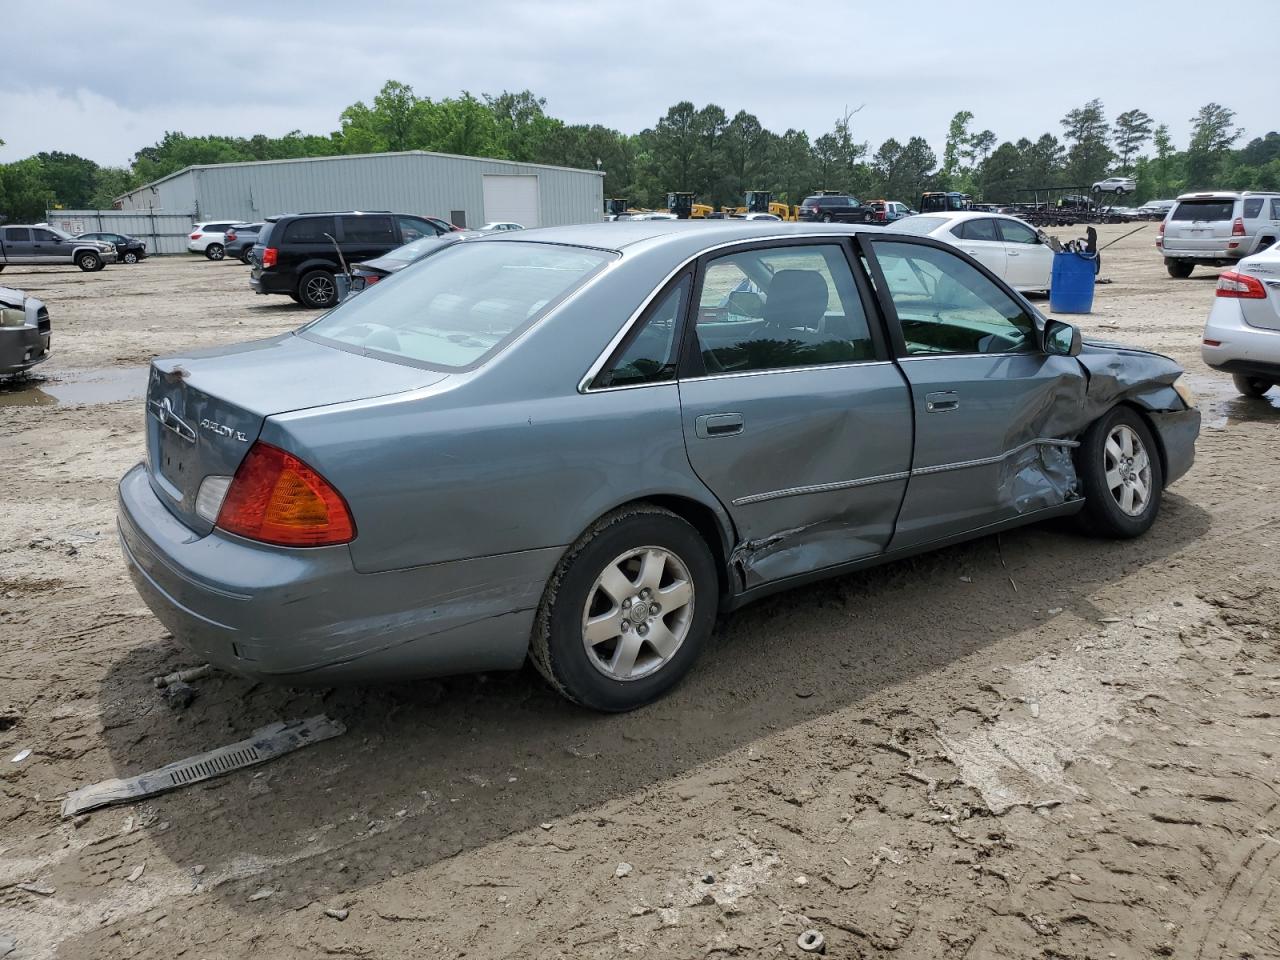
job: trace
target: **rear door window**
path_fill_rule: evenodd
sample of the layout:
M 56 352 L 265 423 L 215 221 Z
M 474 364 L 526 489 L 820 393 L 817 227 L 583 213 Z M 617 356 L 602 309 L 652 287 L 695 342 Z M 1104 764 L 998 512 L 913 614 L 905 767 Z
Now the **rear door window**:
M 1270 200 L 1271 212 L 1271 219 L 1280 219 L 1280 198 L 1274 198 Z
M 958 225 L 962 231 L 959 235 L 966 240 L 975 241 L 1000 242 L 1001 238 L 998 234 L 995 221 L 990 218 L 979 218 L 964 221 Z
M 1229 198 L 1219 199 L 1206 198 L 1180 201 L 1171 215 L 1170 220 L 1187 222 L 1200 221 L 1223 221 L 1232 219 L 1235 201 Z
M 282 242 L 289 243 L 331 243 L 327 235 L 336 236 L 335 218 L 331 216 L 301 218 L 293 221 L 286 226 Z
M 21 227 L 7 227 L 4 231 L 4 239 L 8 242 L 29 242 L 31 239 L 31 232 L 29 228 Z
M 390 216 L 362 215 L 360 216 L 342 216 L 342 225 L 344 240 L 349 242 L 391 245 L 396 245 L 396 237 Z
M 707 375 L 873 360 L 875 352 L 865 312 L 842 246 L 827 244 L 808 246 L 792 245 L 746 251 L 712 260 L 705 269 L 697 307 L 696 336 Z

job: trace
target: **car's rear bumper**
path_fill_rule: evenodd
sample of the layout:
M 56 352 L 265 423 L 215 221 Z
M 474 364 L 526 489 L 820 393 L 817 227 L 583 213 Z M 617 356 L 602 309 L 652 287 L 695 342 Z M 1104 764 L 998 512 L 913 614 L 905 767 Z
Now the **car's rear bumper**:
M 8 375 L 22 372 L 47 359 L 51 341 L 51 333 L 47 331 L 42 332 L 35 326 L 23 326 L 12 328 L 0 328 L 0 375 Z
M 373 574 L 355 572 L 347 546 L 287 550 L 254 543 L 216 531 L 203 537 L 177 520 L 153 492 L 144 465 L 138 464 L 120 482 L 118 520 L 122 549 L 130 576 L 146 604 L 179 642 L 218 667 L 244 675 L 301 684 L 397 679 L 519 667 L 525 657 L 536 606 L 561 549 L 551 548 Z
M 1202 360 L 1211 367 L 1228 373 L 1280 378 L 1280 329 L 1271 329 L 1251 325 L 1245 321 L 1241 301 L 1230 298 L 1215 298 L 1203 335 L 1201 348 Z
M 254 292 L 260 294 L 290 294 L 296 291 L 296 278 L 290 275 L 274 271 L 257 268 L 250 272 L 249 285 Z
M 1247 245 L 1243 240 L 1238 241 L 1225 241 L 1198 247 L 1169 246 L 1163 244 L 1157 247 L 1167 260 L 1183 261 L 1207 265 L 1223 265 L 1236 262 L 1248 253 Z M 1236 246 L 1229 246 L 1233 242 L 1237 242 Z

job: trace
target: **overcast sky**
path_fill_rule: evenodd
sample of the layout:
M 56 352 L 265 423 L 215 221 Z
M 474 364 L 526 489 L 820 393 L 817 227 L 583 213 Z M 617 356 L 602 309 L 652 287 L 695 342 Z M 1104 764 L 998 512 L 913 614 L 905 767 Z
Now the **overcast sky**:
M 854 119 L 854 135 L 875 147 L 887 137 L 923 136 L 940 149 L 950 116 L 962 108 L 975 113 L 974 129 L 991 128 L 1001 140 L 1060 131 L 1064 112 L 1094 97 L 1103 98 L 1109 116 L 1137 106 L 1171 127 L 1176 144 L 1184 146 L 1192 114 L 1212 99 L 1234 108 L 1248 139 L 1280 126 L 1272 83 L 1242 82 L 1236 65 L 1248 19 L 1226 30 L 1202 1 L 1166 0 L 1153 5 L 1081 0 L 1068 5 L 1000 0 L 865 2 L 861 0 L 513 0 L 336 2 L 216 3 L 200 6 L 170 1 L 111 4 L 63 0 L 0 0 L 5 50 L 0 86 L 0 162 L 51 149 L 76 153 L 105 164 L 123 164 L 170 129 L 192 134 L 327 133 L 337 128 L 343 106 L 372 98 L 387 78 L 398 79 L 431 98 L 529 88 L 546 98 L 548 112 L 569 122 L 602 123 L 631 133 L 653 125 L 671 104 L 684 99 L 754 112 L 769 129 L 804 128 L 814 137 L 828 130 L 846 107 L 866 106 Z M 1196 39 L 1206 18 L 1214 21 L 1211 43 Z

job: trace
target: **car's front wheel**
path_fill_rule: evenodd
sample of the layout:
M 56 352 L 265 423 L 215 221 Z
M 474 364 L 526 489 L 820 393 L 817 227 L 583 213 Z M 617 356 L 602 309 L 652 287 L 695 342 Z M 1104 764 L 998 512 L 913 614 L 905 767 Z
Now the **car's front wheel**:
M 313 270 L 304 275 L 299 282 L 298 293 L 298 300 L 305 306 L 315 308 L 327 308 L 333 306 L 337 299 L 337 289 L 333 274 L 323 270 Z
M 1075 453 L 1075 465 L 1087 501 L 1078 518 L 1085 531 L 1096 536 L 1125 539 L 1141 535 L 1153 524 L 1162 500 L 1163 480 L 1162 466 L 1153 436 L 1143 417 L 1130 407 L 1120 406 L 1113 409 L 1088 428 Z
M 251 265 L 251 249 L 245 249 L 240 256 L 240 260 L 247 265 Z
M 642 504 L 617 510 L 596 522 L 565 554 L 546 589 L 534 627 L 530 653 L 533 664 L 554 688 L 575 703 L 610 713 L 631 710 L 655 700 L 674 686 L 690 669 L 712 632 L 718 604 L 718 578 L 710 549 L 696 529 L 674 513 L 656 506 Z
M 1251 397 L 1261 397 L 1275 385 L 1273 381 L 1260 377 L 1237 374 L 1232 376 L 1234 384 L 1240 395 Z
M 100 269 L 104 266 L 104 262 L 100 256 L 91 252 L 86 252 L 79 255 L 76 262 L 78 267 L 85 272 L 92 272 Z
M 212 243 L 205 248 L 205 255 L 209 260 L 216 261 L 222 260 L 225 255 L 225 250 L 222 244 Z
M 1165 259 L 1166 267 L 1170 277 L 1178 279 L 1186 279 L 1191 276 L 1194 268 L 1194 263 L 1170 259 Z

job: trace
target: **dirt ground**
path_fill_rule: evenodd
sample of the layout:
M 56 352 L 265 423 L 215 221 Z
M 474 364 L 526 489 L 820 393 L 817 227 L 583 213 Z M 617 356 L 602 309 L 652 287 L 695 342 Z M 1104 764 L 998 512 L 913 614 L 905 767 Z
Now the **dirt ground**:
M 143 453 L 142 369 L 154 354 L 282 332 L 311 315 L 287 299 L 252 296 L 242 264 L 170 257 L 90 275 L 73 270 L 6 270 L 0 280 L 46 299 L 54 322 L 54 353 L 33 383 L 0 390 L 0 956 L 17 958 L 608 957 L 802 956 L 796 937 L 816 928 L 831 958 L 1280 958 L 1280 591 L 1275 572 L 1280 533 L 1280 396 L 1245 401 L 1199 361 L 1198 342 L 1217 271 L 1171 281 L 1154 251 L 1152 226 L 1106 251 L 1094 314 L 1081 318 L 1086 334 L 1162 350 L 1187 366 L 1206 417 L 1194 471 L 1169 490 L 1156 528 L 1135 543 L 1092 542 L 1056 525 L 1029 528 L 781 595 L 732 616 L 690 678 L 664 702 L 627 716 L 595 716 L 560 702 L 530 671 L 356 690 L 289 690 L 215 675 L 185 711 L 165 705 L 151 677 L 193 664 L 143 607 L 126 577 L 114 528 L 114 483 Z M 73 822 L 59 819 L 59 801 L 71 788 L 132 774 L 238 739 L 268 722 L 323 713 L 345 722 L 348 733 L 258 768 Z

